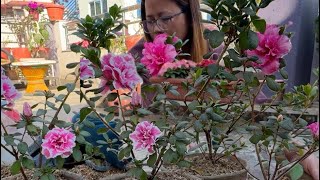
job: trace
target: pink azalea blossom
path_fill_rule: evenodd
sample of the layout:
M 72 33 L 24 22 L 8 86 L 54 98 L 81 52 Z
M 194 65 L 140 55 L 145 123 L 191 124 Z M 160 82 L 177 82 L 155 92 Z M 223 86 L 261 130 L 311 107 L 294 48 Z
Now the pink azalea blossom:
M 21 97 L 21 93 L 18 92 L 14 86 L 11 80 L 4 74 L 3 69 L 1 69 L 1 96 L 3 96 L 9 103 L 13 103 L 13 101 L 19 99 Z
M 196 66 L 196 63 L 190 60 L 186 60 L 184 59 L 182 60 L 181 60 L 173 62 L 168 62 L 164 64 L 163 65 L 159 71 L 158 74 L 158 76 L 162 76 L 170 69 L 174 69 L 172 70 L 176 69 L 183 68 L 189 69 L 192 68 Z
M 136 150 L 147 149 L 151 154 L 153 151 L 153 146 L 155 143 L 157 138 L 160 137 L 161 133 L 160 129 L 158 127 L 147 121 L 143 121 L 138 124 L 137 125 L 134 132 L 129 135 L 129 138 L 133 141 L 133 145 Z
M 106 84 L 107 82 L 112 81 L 113 85 L 115 89 L 128 89 L 132 90 L 139 84 L 143 82 L 142 79 L 137 72 L 135 64 L 134 59 L 131 54 L 127 54 L 115 55 L 110 53 L 106 55 L 105 55 L 101 58 L 101 62 L 103 75 L 101 79 L 101 86 L 105 86 L 105 91 L 110 89 L 109 88 Z
M 132 94 L 131 104 L 134 106 L 138 106 L 142 104 L 142 98 L 140 94 L 136 91 L 133 91 Z
M 159 71 L 163 65 L 164 64 L 168 62 L 173 62 L 178 53 L 177 53 L 175 48 L 173 45 L 169 44 L 165 44 L 165 34 L 159 34 L 161 35 L 157 35 L 153 42 L 148 43 L 144 43 L 144 48 L 142 52 L 143 56 L 141 60 L 141 63 L 145 65 L 151 75 L 154 76 L 158 75 Z
M 94 70 L 92 66 L 89 65 L 93 64 L 87 59 L 82 58 L 81 60 L 80 58 L 80 79 L 83 80 L 87 79 L 92 78 L 96 75 L 95 74 Z
M 88 48 L 90 43 L 89 42 L 88 40 L 83 40 L 81 46 L 84 48 Z
M 52 158 L 54 158 L 60 155 L 62 158 L 66 158 L 70 156 L 71 155 L 76 144 L 75 142 L 76 138 L 76 136 L 71 132 L 65 129 L 61 128 L 53 128 L 52 130 L 48 131 L 48 132 L 43 140 L 42 147 L 42 152 L 41 152 L 47 159 Z
M 312 133 L 314 137 L 319 138 L 319 122 L 314 122 L 316 123 L 313 123 L 307 126 L 310 130 Z
M 28 102 L 24 102 L 23 107 L 23 115 L 27 117 L 31 117 L 33 115 L 31 107 Z
M 2 113 L 10 119 L 17 123 L 19 123 L 21 120 L 20 114 L 17 110 L 13 109 L 9 110 L 1 110 Z
M 204 59 L 200 62 L 199 62 L 197 66 L 202 67 L 206 67 L 210 65 L 210 64 L 214 64 L 217 62 L 214 60 L 208 59 Z
M 284 56 L 289 53 L 290 49 L 291 51 L 292 45 L 290 39 L 285 35 L 279 35 L 280 28 L 275 25 L 267 25 L 267 27 L 264 33 L 263 34 L 259 33 L 258 34 L 259 42 L 258 47 L 254 50 L 250 50 L 246 51 L 248 57 L 257 56 L 262 63 L 260 64 L 256 63 L 252 63 L 253 66 L 261 69 L 263 73 L 269 75 L 275 73 L 279 68 L 280 64 L 279 60 Z
M 165 44 L 165 43 L 167 39 L 168 35 L 164 33 L 160 34 L 158 34 L 154 39 L 153 43 L 161 43 Z M 179 40 L 179 38 L 175 36 L 174 35 L 172 40 L 174 44 L 175 43 Z

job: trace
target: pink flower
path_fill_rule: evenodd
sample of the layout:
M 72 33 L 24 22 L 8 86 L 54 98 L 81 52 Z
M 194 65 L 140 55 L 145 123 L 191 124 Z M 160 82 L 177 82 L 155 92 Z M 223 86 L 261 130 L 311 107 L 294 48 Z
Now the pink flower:
M 1 96 L 3 96 L 9 103 L 13 103 L 13 101 L 19 99 L 21 96 L 21 94 L 17 91 L 12 82 L 2 71 L 1 73 Z
M 76 144 L 75 142 L 76 138 L 76 136 L 71 132 L 65 129 L 61 128 L 53 128 L 52 130 L 48 131 L 48 132 L 43 140 L 42 147 L 42 152 L 41 152 L 47 159 L 52 158 L 54 158 L 60 155 L 62 158 L 66 158 L 70 156 L 71 155 Z
M 190 60 L 186 60 L 184 59 L 182 60 L 181 60 L 173 62 L 168 62 L 164 64 L 163 65 L 159 71 L 158 74 L 158 76 L 162 76 L 170 69 L 174 69 L 172 70 L 182 68 L 188 69 L 192 68 L 196 66 L 196 63 Z
M 23 107 L 23 115 L 27 117 L 31 117 L 33 115 L 31 107 L 28 102 L 24 102 Z
M 88 40 L 83 40 L 81 46 L 84 48 L 88 48 L 90 43 L 89 42 Z
M 168 62 L 173 62 L 177 54 L 176 50 L 174 46 L 170 44 L 165 44 L 165 36 L 167 35 L 161 34 L 154 39 L 154 42 L 146 43 L 144 43 L 144 48 L 142 52 L 143 56 L 141 60 L 141 63 L 145 65 L 149 72 L 152 76 L 156 76 L 163 65 L 164 64 Z
M 105 84 L 109 81 L 113 81 L 113 85 L 115 89 L 122 89 L 126 88 L 132 90 L 138 85 L 138 84 L 143 82 L 142 79 L 137 72 L 135 64 L 134 59 L 131 55 L 132 54 L 127 54 L 115 55 L 110 53 L 106 55 L 105 55 L 101 58 L 101 62 L 103 75 L 101 79 L 101 86 L 105 86 L 105 91 L 109 89 L 109 87 Z
M 260 64 L 256 63 L 252 63 L 253 66 L 261 69 L 263 73 L 268 75 L 272 74 L 277 71 L 278 71 L 279 67 L 280 64 L 279 59 L 288 54 L 291 49 L 292 45 L 290 40 L 287 36 L 283 35 L 279 35 L 280 28 L 275 25 L 267 25 L 267 27 L 264 33 L 265 34 L 258 33 L 259 42 L 258 47 L 254 50 L 250 50 L 246 51 L 248 57 L 257 56 L 262 63 Z
M 15 122 L 18 123 L 21 121 L 20 113 L 16 110 L 14 109 L 10 109 L 12 110 L 1 110 L 1 112 L 7 116 L 9 118 Z
M 80 58 L 80 79 L 83 80 L 94 77 L 95 75 L 95 74 L 94 70 L 92 66 L 89 65 L 93 64 L 87 59 L 82 58 L 81 60 Z
M 315 138 L 316 137 L 318 140 L 319 136 L 319 122 L 314 122 L 316 123 L 313 123 L 307 126 L 309 128 Z
M 201 67 L 206 67 L 210 65 L 210 64 L 214 64 L 217 62 L 215 60 L 207 59 L 203 59 L 199 64 L 198 62 L 198 66 Z
M 142 104 L 142 98 L 140 94 L 136 91 L 133 91 L 132 94 L 131 104 L 134 106 L 138 106 Z
M 161 133 L 161 132 L 158 127 L 147 121 L 143 121 L 138 124 L 137 125 L 134 132 L 129 135 L 129 137 L 133 142 L 133 146 L 134 146 L 136 150 L 147 149 L 151 154 L 153 151 L 153 146 L 155 143 L 157 138 L 160 137 Z
M 167 39 L 168 35 L 164 33 L 160 34 L 158 34 L 154 39 L 153 43 L 157 43 L 155 44 L 160 43 L 161 43 L 165 44 Z M 174 35 L 172 40 L 174 44 L 175 43 L 179 40 L 179 38 L 175 36 Z

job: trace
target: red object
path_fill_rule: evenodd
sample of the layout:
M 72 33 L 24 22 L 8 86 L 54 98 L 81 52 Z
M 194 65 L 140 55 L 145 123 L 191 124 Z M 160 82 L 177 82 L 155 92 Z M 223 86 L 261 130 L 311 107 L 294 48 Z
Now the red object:
M 127 48 L 127 50 L 129 50 L 144 36 L 140 35 L 133 35 L 131 36 L 127 36 L 125 39 L 125 44 Z
M 14 59 L 19 61 L 21 57 L 22 58 L 31 58 L 31 53 L 28 48 L 11 48 L 12 50 L 12 54 L 14 58 Z
M 1 59 L 8 59 L 8 57 L 6 53 L 2 51 L 1 52 Z M 12 53 L 10 52 L 11 50 L 11 48 L 1 48 L 7 51 L 8 53 Z
M 46 6 L 45 4 L 50 21 L 54 21 L 61 20 L 63 19 L 64 11 L 64 7 L 63 5 L 53 4 L 47 4 Z
M 39 21 L 39 12 L 35 11 L 31 11 L 30 10 L 29 15 L 33 17 L 33 20 L 38 21 Z

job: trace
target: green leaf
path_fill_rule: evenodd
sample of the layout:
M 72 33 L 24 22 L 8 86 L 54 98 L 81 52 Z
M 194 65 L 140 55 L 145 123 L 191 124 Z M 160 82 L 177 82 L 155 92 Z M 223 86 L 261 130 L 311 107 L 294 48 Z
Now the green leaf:
M 71 110 L 71 108 L 69 104 L 63 104 L 64 112 L 65 110 L 66 114 L 69 114 Z
M 253 20 L 252 22 L 255 27 L 260 33 L 264 33 L 266 28 L 266 21 L 263 19 L 255 19 L 257 20 Z
M 294 125 L 291 119 L 284 119 L 284 120 L 280 122 L 280 127 L 281 127 L 286 130 L 290 131 L 294 130 Z
M 138 167 L 133 167 L 135 168 L 131 168 L 128 172 L 129 175 L 141 180 L 147 180 L 147 174 L 143 169 Z
M 212 48 L 215 48 L 221 45 L 224 40 L 224 33 L 216 30 L 211 31 L 207 29 L 205 29 L 203 33 L 204 34 L 204 38 L 209 40 L 209 43 Z
M 157 153 L 156 152 L 151 155 L 149 157 L 147 161 L 147 165 L 151 167 L 154 167 L 155 163 L 157 159 Z
M 102 127 L 98 129 L 97 132 L 99 134 L 101 134 L 106 133 L 108 129 L 106 127 Z
M 81 132 L 80 130 L 80 134 L 85 137 L 88 137 L 92 135 L 87 131 L 82 130 Z
M 58 86 L 57 89 L 59 91 L 66 89 L 66 86 Z
M 79 63 L 80 62 L 73 62 L 75 63 L 70 63 L 66 65 L 66 68 L 71 69 L 75 68 Z
M 262 139 L 262 135 L 260 134 L 253 134 L 249 140 L 251 143 L 256 144 Z
M 67 90 L 69 93 L 73 91 L 75 88 L 75 83 L 68 83 L 67 85 L 66 83 Z
M 36 115 L 37 116 L 41 116 L 47 113 L 47 110 L 42 109 L 38 109 Z
M 86 117 L 86 116 L 92 112 L 92 109 L 88 107 L 85 107 L 81 109 L 80 112 L 80 122 L 82 122 Z
M 288 79 L 288 73 L 282 68 L 281 70 L 280 68 L 280 72 L 281 76 L 285 79 Z
M 244 31 L 240 33 L 239 38 L 239 44 L 241 49 L 245 50 L 250 49 L 250 50 L 254 49 L 258 46 L 259 40 L 257 34 L 251 30 L 247 31 Z
M 124 148 L 119 151 L 118 156 L 119 159 L 124 159 L 122 158 L 126 157 L 130 156 L 130 154 L 133 148 L 132 145 L 128 145 L 128 146 Z
M 20 142 L 17 147 L 19 152 L 22 154 L 25 154 L 27 152 L 28 148 L 28 147 L 27 143 L 23 142 Z
M 22 159 L 22 163 L 23 167 L 24 167 L 28 169 L 33 169 L 35 165 L 33 160 L 29 159 L 30 158 L 23 157 Z
M 77 135 L 76 137 L 76 141 L 81 144 L 86 144 L 87 143 L 83 135 Z
M 146 115 L 152 115 L 153 113 L 152 112 L 148 110 L 143 108 L 139 108 L 137 111 L 141 114 Z
M 10 170 L 11 174 L 14 175 L 19 173 L 20 172 L 21 164 L 19 160 L 16 161 L 11 165 Z
M 109 93 L 107 96 L 107 100 L 109 101 L 113 101 L 117 99 L 118 95 L 117 93 Z
M 31 134 L 36 134 L 37 132 L 37 127 L 35 125 L 31 124 L 26 126 L 28 127 L 27 128 L 28 132 L 33 133 Z
M 169 149 L 164 153 L 163 158 L 164 162 L 166 163 L 170 163 L 177 159 L 178 157 L 177 153 L 172 150 L 173 149 Z
M 191 162 L 184 160 L 180 161 L 176 164 L 180 167 L 186 167 L 187 168 L 191 166 L 193 164 Z
M 184 155 L 186 153 L 187 149 L 185 144 L 181 142 L 177 141 L 175 145 L 176 147 L 177 152 L 181 155 Z
M 303 168 L 301 164 L 297 164 L 289 171 L 289 175 L 291 179 L 292 180 L 297 180 L 301 178 L 304 172 Z
M 208 70 L 208 74 L 211 78 L 215 78 L 218 73 L 219 73 L 219 68 L 220 70 L 219 65 L 214 64 L 210 64 L 208 67 L 207 72 Z
M 113 120 L 114 116 L 114 113 L 110 113 L 105 116 L 105 121 L 107 122 L 111 122 L 109 121 Z
M 82 159 L 82 153 L 78 148 L 74 148 L 73 152 L 72 155 L 73 153 L 73 158 L 78 162 L 80 162 Z
M 61 169 L 62 168 L 65 161 L 65 159 L 60 156 L 59 156 L 55 158 L 56 162 L 56 165 L 58 169 Z
M 48 107 L 49 107 L 54 110 L 58 110 L 59 109 L 55 107 L 55 104 L 49 101 L 46 102 L 46 103 Z
M 15 146 L 16 144 L 15 145 L 13 136 L 9 135 L 5 135 L 4 138 L 4 139 L 8 146 L 9 145 Z
M 275 81 L 275 80 L 270 77 L 267 77 L 266 80 L 267 85 L 269 88 L 271 90 L 276 92 L 279 91 L 280 87 L 280 85 L 276 82 Z

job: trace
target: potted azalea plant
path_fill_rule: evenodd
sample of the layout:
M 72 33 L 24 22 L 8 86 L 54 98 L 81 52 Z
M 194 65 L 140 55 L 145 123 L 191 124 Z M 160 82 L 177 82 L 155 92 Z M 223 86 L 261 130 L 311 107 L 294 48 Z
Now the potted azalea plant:
M 38 21 L 39 19 L 39 14 L 44 11 L 44 6 L 43 4 L 39 4 L 36 2 L 32 1 L 30 2 L 29 2 L 27 6 L 24 7 L 24 10 L 25 8 L 28 12 L 30 17 L 31 16 L 32 17 L 34 21 Z

